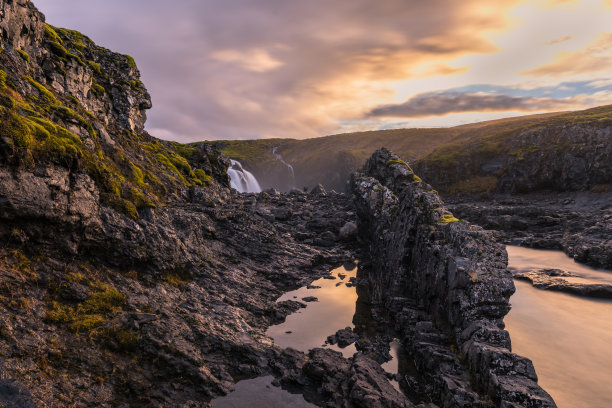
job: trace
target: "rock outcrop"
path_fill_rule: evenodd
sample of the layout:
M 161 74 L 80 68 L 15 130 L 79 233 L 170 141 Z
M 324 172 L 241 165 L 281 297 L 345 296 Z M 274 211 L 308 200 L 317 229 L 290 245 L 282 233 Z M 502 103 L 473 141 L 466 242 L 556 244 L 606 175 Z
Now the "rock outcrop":
M 563 292 L 580 296 L 607 299 L 612 299 L 612 284 L 608 284 L 604 282 L 596 282 L 585 279 L 577 274 L 558 269 L 537 269 L 528 271 L 514 271 L 513 274 L 515 279 L 527 281 L 531 283 L 535 288 Z M 564 278 L 574 278 L 577 280 L 571 282 Z
M 609 159 L 612 155 L 612 120 L 609 113 L 609 107 L 601 107 L 577 113 L 563 115 L 550 120 L 548 124 L 529 127 L 523 130 L 485 137 L 473 138 L 445 145 L 415 162 L 414 167 L 419 174 L 441 192 L 455 194 L 486 193 L 527 193 L 541 191 L 609 191 L 612 187 L 612 164 Z
M 132 58 L 106 50 L 76 31 L 51 27 L 30 1 L 10 0 L 0 1 L 0 243 L 0 405 L 9 407 L 76 406 L 156 406 L 179 407 L 201 406 L 214 397 L 230 392 L 236 379 L 267 373 L 282 351 L 265 334 L 266 329 L 300 307 L 299 302 L 274 302 L 282 293 L 328 273 L 331 266 L 354 260 L 356 239 L 350 232 L 338 238 L 342 226 L 356 222 L 350 198 L 333 193 L 309 197 L 300 191 L 287 195 L 239 195 L 229 189 L 228 160 L 208 145 L 190 146 L 158 140 L 142 130 L 151 101 Z
M 353 174 L 351 186 L 360 220 L 360 236 L 369 243 L 372 267 L 366 278 L 369 301 L 380 308 L 402 336 L 402 346 L 414 359 L 421 375 L 406 381 L 412 389 L 443 407 L 471 407 L 480 404 L 486 406 L 488 401 L 499 407 L 555 407 L 552 399 L 538 384 L 532 361 L 512 353 L 509 334 L 504 329 L 503 318 L 509 310 L 509 298 L 514 291 L 513 277 L 507 269 L 507 255 L 503 246 L 495 243 L 493 235 L 481 228 L 456 219 L 445 207 L 439 196 L 413 173 L 409 166 L 387 150 L 378 150 L 367 162 L 363 174 Z

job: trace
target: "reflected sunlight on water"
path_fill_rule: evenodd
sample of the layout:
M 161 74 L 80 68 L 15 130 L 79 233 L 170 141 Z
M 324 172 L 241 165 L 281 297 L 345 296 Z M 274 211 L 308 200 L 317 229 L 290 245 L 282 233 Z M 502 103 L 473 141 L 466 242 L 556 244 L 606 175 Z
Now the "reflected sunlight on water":
M 551 394 L 560 408 L 610 408 L 612 399 L 612 327 L 609 322 L 612 315 L 612 301 L 587 299 L 561 293 L 535 289 L 529 283 L 515 281 L 517 292 L 510 298 L 512 309 L 505 319 L 507 329 L 510 333 L 514 352 L 533 360 L 539 379 L 539 384 Z M 509 266 L 517 269 L 550 268 L 564 269 L 598 281 L 612 282 L 612 273 L 578 264 L 559 251 L 546 251 L 508 246 Z
M 321 287 L 314 289 L 300 288 L 282 295 L 277 301 L 291 300 L 302 301 L 303 297 L 313 296 L 317 297 L 319 301 L 307 303 L 307 307 L 289 315 L 284 323 L 269 327 L 266 334 L 273 338 L 276 344 L 283 348 L 291 347 L 307 353 L 312 348 L 321 347 L 329 335 L 334 334 L 338 330 L 352 325 L 352 320 L 356 307 L 357 295 L 355 287 L 347 287 L 350 278 L 356 276 L 357 268 L 355 264 L 354 267 L 340 267 L 332 270 L 331 275 L 336 279 L 326 279 L 322 278 L 315 281 L 311 285 Z M 272 385 L 273 377 L 267 376 L 237 382 L 235 391 L 224 397 L 218 398 L 211 402 L 213 408 L 282 408 L 286 407 L 305 408 L 316 407 L 305 401 L 301 394 L 292 394 L 287 391 Z M 351 357 L 356 351 L 355 346 L 351 345 L 343 349 L 335 345 L 326 347 L 342 352 L 345 357 Z
M 290 347 L 305 352 L 313 348 L 322 346 L 328 336 L 334 334 L 337 330 L 351 326 L 356 307 L 357 295 L 355 288 L 345 286 L 350 278 L 356 276 L 357 268 L 348 271 L 344 266 L 332 270 L 331 275 L 337 278 L 332 280 L 322 278 L 313 282 L 312 286 L 321 286 L 317 289 L 308 289 L 304 287 L 283 295 L 278 301 L 291 300 L 301 301 L 303 297 L 312 296 L 318 297 L 318 301 L 307 303 L 307 307 L 289 315 L 284 323 L 269 328 L 266 334 L 274 339 L 279 346 L 285 348 Z M 351 357 L 356 352 L 354 344 L 342 349 L 336 346 L 326 346 L 341 352 L 347 357 Z M 344 279 L 340 279 L 339 274 L 345 275 Z M 337 283 L 343 283 L 337 287 Z

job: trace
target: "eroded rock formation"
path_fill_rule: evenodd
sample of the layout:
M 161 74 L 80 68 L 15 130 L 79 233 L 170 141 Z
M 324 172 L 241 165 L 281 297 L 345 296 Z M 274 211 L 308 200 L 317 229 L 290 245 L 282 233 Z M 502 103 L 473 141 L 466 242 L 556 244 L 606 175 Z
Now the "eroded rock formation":
M 360 220 L 360 236 L 369 243 L 372 266 L 367 278 L 368 297 L 386 316 L 402 337 L 402 344 L 414 358 L 419 375 L 406 380 L 406 386 L 422 397 L 428 397 L 443 407 L 472 407 L 492 401 L 495 406 L 506 407 L 522 406 L 537 407 L 555 407 L 552 398 L 537 385 L 537 378 L 532 361 L 512 353 L 509 334 L 504 329 L 503 318 L 509 310 L 508 300 L 515 290 L 511 274 L 507 269 L 507 256 L 503 246 L 496 243 L 492 233 L 457 219 L 447 210 L 437 194 L 414 174 L 408 165 L 385 149 L 376 152 L 367 162 L 363 174 L 352 175 L 351 186 Z

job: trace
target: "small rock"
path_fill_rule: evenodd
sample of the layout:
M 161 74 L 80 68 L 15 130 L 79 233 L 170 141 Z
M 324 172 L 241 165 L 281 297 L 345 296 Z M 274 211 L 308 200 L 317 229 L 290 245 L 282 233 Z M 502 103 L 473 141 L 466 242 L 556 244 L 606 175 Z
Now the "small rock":
M 349 221 L 340 229 L 339 236 L 341 240 L 346 241 L 353 239 L 357 236 L 358 229 L 357 224 L 351 221 Z
M 327 195 L 326 191 L 322 185 L 320 184 L 317 185 L 317 186 L 313 188 L 310 192 L 310 195 L 315 196 L 325 196 Z

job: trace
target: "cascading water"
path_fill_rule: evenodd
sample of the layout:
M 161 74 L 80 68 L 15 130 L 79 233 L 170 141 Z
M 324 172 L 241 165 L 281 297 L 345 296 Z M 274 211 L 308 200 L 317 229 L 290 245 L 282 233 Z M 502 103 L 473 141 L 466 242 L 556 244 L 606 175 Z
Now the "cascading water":
M 282 164 L 286 166 L 289 172 L 290 177 L 289 182 L 289 190 L 295 189 L 296 187 L 295 176 L 293 167 L 285 161 L 280 153 L 277 153 L 278 147 L 274 147 L 272 150 L 272 154 L 275 156 L 276 160 L 280 161 Z
M 230 177 L 230 183 L 231 187 L 242 193 L 257 193 L 261 192 L 261 188 L 257 180 L 252 173 L 249 172 L 244 169 L 243 168 L 240 162 L 230 159 L 231 164 L 227 171 L 227 172 Z

